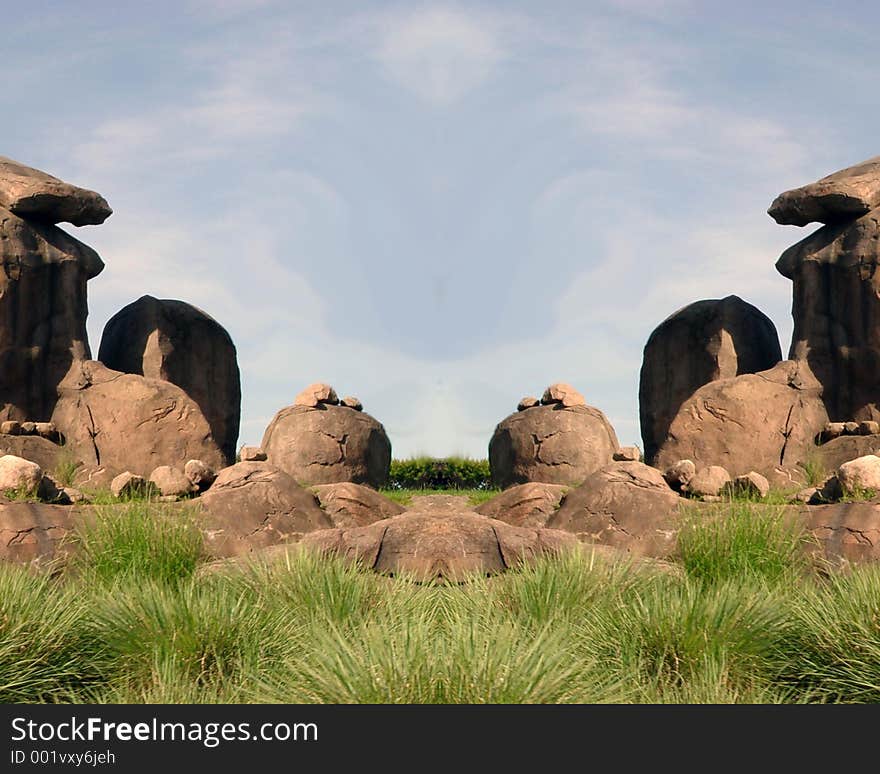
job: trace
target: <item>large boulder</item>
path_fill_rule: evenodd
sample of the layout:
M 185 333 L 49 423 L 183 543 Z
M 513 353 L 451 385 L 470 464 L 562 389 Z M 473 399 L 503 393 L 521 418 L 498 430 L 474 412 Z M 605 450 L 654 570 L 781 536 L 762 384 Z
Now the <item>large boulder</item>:
M 266 462 L 240 462 L 221 471 L 211 488 L 196 501 L 203 508 L 197 522 L 205 535 L 205 551 L 212 559 L 248 555 L 268 546 L 300 540 L 304 534 L 333 527 L 332 521 L 320 507 L 314 495 L 296 482 L 290 475 Z
M 768 212 L 778 224 L 804 226 L 813 221 L 830 224 L 857 218 L 873 209 L 880 207 L 880 155 L 834 173 L 808 185 L 782 193 L 772 203 Z
M 103 332 L 98 359 L 112 370 L 168 381 L 180 387 L 197 403 L 210 426 L 214 439 L 223 453 L 227 463 L 234 461 L 240 423 L 241 388 L 236 348 L 228 333 L 218 322 L 196 307 L 182 301 L 159 299 L 146 295 L 116 313 L 107 323 Z
M 69 453 L 62 447 L 45 438 L 38 436 L 23 436 L 0 435 L 0 455 L 14 455 L 35 462 L 45 471 L 51 471 L 56 470 L 60 463 L 69 457 Z
M 44 473 L 38 464 L 14 455 L 0 456 L 0 492 L 13 492 L 35 496 L 39 488 Z
M 793 308 L 794 330 L 789 358 L 805 360 L 823 388 L 822 397 L 831 420 L 842 422 L 880 419 L 880 272 L 876 271 L 880 258 L 880 209 L 876 209 L 851 222 L 824 226 L 783 253 L 775 266 L 780 273 L 793 281 Z
M 610 462 L 620 446 L 614 430 L 600 409 L 585 405 L 566 406 L 560 403 L 532 407 L 512 414 L 497 425 L 489 444 L 488 454 L 493 485 L 503 488 L 529 482 L 551 483 L 576 486 L 597 469 Z
M 479 505 L 475 510 L 479 514 L 519 527 L 544 527 L 548 520 L 559 507 L 562 500 L 569 488 L 563 485 L 533 482 L 510 487 L 494 497 Z
M 652 462 L 665 439 L 672 421 L 682 405 L 698 388 L 712 381 L 770 369 L 782 359 L 777 331 L 771 320 L 758 309 L 732 294 L 726 298 L 699 301 L 688 305 L 671 315 L 653 331 L 645 347 L 640 375 L 639 394 L 640 421 L 646 461 Z
M 875 436 L 847 435 L 837 437 L 819 446 L 815 456 L 816 460 L 825 471 L 835 471 L 844 463 L 869 454 L 880 454 L 880 438 Z
M 679 509 L 683 499 L 671 489 L 658 470 L 638 462 L 614 462 L 595 472 L 579 486 L 567 493 L 560 507 L 546 523 L 547 528 L 575 533 L 579 539 L 624 550 L 634 556 L 661 558 L 672 556 L 675 552 Z
M 160 465 L 182 466 L 188 459 L 199 459 L 215 469 L 223 466 L 222 455 L 213 438 L 207 421 L 194 401 L 183 390 L 169 382 L 113 371 L 97 361 L 83 361 L 73 368 L 59 389 L 59 399 L 52 418 L 65 437 L 67 445 L 81 462 L 89 466 L 103 466 L 120 472 L 127 471 L 147 477 Z
M 77 226 L 102 224 L 112 211 L 105 199 L 96 192 L 67 183 L 46 173 L 0 155 L 0 206 L 21 217 L 47 224 L 67 222 Z
M 55 226 L 27 221 L 7 210 L 0 208 L 0 313 L 0 420 L 48 420 L 55 406 L 58 387 L 73 364 L 90 357 L 86 328 L 87 309 L 86 282 L 101 272 L 104 265 L 97 253 Z
M 391 457 L 391 444 L 382 424 L 365 412 L 349 407 L 324 403 L 313 406 L 295 405 L 284 408 L 277 413 L 265 432 L 261 445 L 270 463 L 285 471 L 303 484 L 312 485 L 347 481 L 379 488 L 387 481 Z
M 76 507 L 30 502 L 6 502 L 0 496 L 0 561 L 7 561 L 38 566 L 43 565 L 69 552 L 74 545 L 71 539 L 82 516 L 81 511 Z
M 392 500 L 365 486 L 348 482 L 340 482 L 331 484 L 324 484 L 313 487 L 321 507 L 328 516 L 333 526 L 343 528 L 366 526 L 380 520 L 397 516 L 405 511 L 404 507 Z
M 815 439 L 828 420 L 821 398 L 822 388 L 804 362 L 784 361 L 773 368 L 756 374 L 748 374 L 712 382 L 701 387 L 680 408 L 656 457 L 657 466 L 663 470 L 682 459 L 694 460 L 698 469 L 712 465 L 724 467 L 732 477 L 756 471 L 773 481 L 779 481 L 786 470 L 792 470 L 815 454 Z

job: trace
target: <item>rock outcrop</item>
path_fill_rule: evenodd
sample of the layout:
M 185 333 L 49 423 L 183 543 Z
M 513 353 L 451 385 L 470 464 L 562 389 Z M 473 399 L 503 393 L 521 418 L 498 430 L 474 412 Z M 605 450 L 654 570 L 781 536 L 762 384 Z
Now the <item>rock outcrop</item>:
M 386 483 L 391 459 L 391 445 L 383 425 L 364 411 L 315 399 L 315 405 L 293 405 L 279 411 L 266 430 L 261 445 L 269 462 L 281 469 L 303 484 L 312 485 L 347 481 L 379 488 Z
M 342 482 L 333 484 L 324 484 L 313 487 L 321 507 L 330 519 L 333 527 L 346 528 L 366 526 L 377 521 L 402 514 L 406 509 L 392 500 L 365 486 L 348 482 Z
M 755 471 L 773 481 L 814 454 L 816 438 L 828 420 L 821 397 L 822 389 L 804 362 L 784 361 L 766 371 L 713 381 L 698 389 L 680 408 L 656 457 L 657 466 L 664 469 L 683 459 L 692 460 L 698 469 L 712 465 L 723 466 L 733 477 Z
M 98 359 L 109 368 L 120 372 L 168 381 L 178 386 L 197 403 L 209 424 L 215 441 L 223 453 L 226 463 L 233 463 L 239 433 L 241 397 L 240 376 L 235 345 L 226 330 L 216 321 L 200 309 L 182 301 L 159 299 L 146 295 L 116 313 L 107 323 L 103 332 Z
M 733 295 L 725 298 L 699 301 L 688 305 L 671 315 L 653 331 L 645 347 L 640 375 L 639 394 L 640 422 L 646 460 L 652 463 L 665 440 L 671 423 L 682 405 L 699 388 L 712 381 L 765 370 L 780 362 L 782 357 L 777 331 L 771 320 L 754 306 Z
M 568 488 L 563 485 L 532 482 L 511 487 L 475 508 L 476 513 L 519 527 L 544 527 L 558 508 Z
M 540 482 L 577 486 L 594 471 L 610 462 L 619 448 L 618 439 L 609 421 L 599 409 L 585 405 L 565 405 L 562 401 L 516 411 L 498 424 L 490 441 L 488 453 L 493 484 L 502 488 L 529 482 Z M 569 402 L 576 401 L 569 391 L 566 395 Z

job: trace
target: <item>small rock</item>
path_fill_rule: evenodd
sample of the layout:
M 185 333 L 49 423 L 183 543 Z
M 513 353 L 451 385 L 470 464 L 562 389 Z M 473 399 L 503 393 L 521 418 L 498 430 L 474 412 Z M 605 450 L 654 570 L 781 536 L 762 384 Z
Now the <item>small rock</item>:
M 0 424 L 0 434 L 11 435 L 17 435 L 21 434 L 21 423 L 17 421 L 5 421 Z
M 811 504 L 813 500 L 817 495 L 819 491 L 819 487 L 809 487 L 798 492 L 790 498 L 789 502 L 794 503 L 806 503 Z
M 119 498 L 123 498 L 137 496 L 145 494 L 152 487 L 148 487 L 148 482 L 141 476 L 126 471 L 113 478 L 110 484 L 110 490 L 114 497 Z
M 21 435 L 32 435 L 36 434 L 36 422 L 27 421 L 22 423 L 21 424 Z
M 880 492 L 880 457 L 872 454 L 860 457 L 842 464 L 837 472 L 837 478 L 844 493 L 851 494 L 858 491 L 871 490 Z
M 324 383 L 313 383 L 308 386 L 299 393 L 296 397 L 293 404 L 295 406 L 315 407 L 321 404 L 337 405 L 339 401 L 336 393 L 331 385 Z
M 73 487 L 63 487 L 62 492 L 67 499 L 72 504 L 89 502 L 86 495 L 78 489 Z
M 687 490 L 689 494 L 705 498 L 708 496 L 714 497 L 719 496 L 724 486 L 731 482 L 731 477 L 725 468 L 713 465 L 703 468 L 696 473 L 687 485 Z
M 822 432 L 822 441 L 824 442 L 832 440 L 844 434 L 845 430 L 845 424 L 841 422 L 828 422 L 825 426 Z
M 184 474 L 193 486 L 199 491 L 204 491 L 209 488 L 216 478 L 216 472 L 209 466 L 200 460 L 189 460 L 184 467 Z
M 267 455 L 261 447 L 245 445 L 241 447 L 239 454 L 240 462 L 252 462 L 267 461 Z
M 872 421 L 863 421 L 859 423 L 858 431 L 860 435 L 873 435 L 880 434 L 880 424 L 876 421 Z
M 545 405 L 554 404 L 560 404 L 565 407 L 586 405 L 584 397 L 568 383 L 555 383 L 547 387 L 540 402 Z
M 9 491 L 31 495 L 37 495 L 44 473 L 38 464 L 13 455 L 5 455 L 0 458 L 0 492 Z
M 686 460 L 680 460 L 672 465 L 663 473 L 663 477 L 672 489 L 679 491 L 686 488 L 696 473 L 696 467 L 693 461 L 685 459 Z
M 362 403 L 358 397 L 352 396 L 345 396 L 340 402 L 341 405 L 351 408 L 357 411 L 362 411 L 363 407 Z
M 859 422 L 851 421 L 844 423 L 844 428 L 845 434 L 850 435 L 855 435 L 859 434 Z
M 180 498 L 180 496 L 171 494 L 172 495 L 161 495 L 156 498 L 156 502 L 168 503 L 177 502 Z
M 533 396 L 527 396 L 522 398 L 519 402 L 517 406 L 517 411 L 523 411 L 529 408 L 532 408 L 541 405 L 539 399 Z
M 53 442 L 56 443 L 61 439 L 56 425 L 52 422 L 37 422 L 35 428 L 36 434 Z
M 735 477 L 733 481 L 725 487 L 727 491 L 737 494 L 756 496 L 763 499 L 768 495 L 770 488 L 769 481 L 762 475 L 754 471 L 751 471 L 747 474 Z
M 157 467 L 150 475 L 149 481 L 156 486 L 163 497 L 179 497 L 191 494 L 195 491 L 194 485 L 183 472 L 173 467 L 166 465 Z
M 641 452 L 639 448 L 635 446 L 625 446 L 620 448 L 613 456 L 614 461 L 624 461 L 641 462 Z

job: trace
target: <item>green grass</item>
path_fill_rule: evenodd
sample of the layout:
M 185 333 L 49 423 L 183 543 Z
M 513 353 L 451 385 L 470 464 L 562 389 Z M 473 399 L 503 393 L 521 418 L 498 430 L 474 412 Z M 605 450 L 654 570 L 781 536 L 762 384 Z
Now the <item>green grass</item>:
M 453 490 L 447 489 L 380 489 L 380 494 L 404 506 L 410 505 L 414 496 L 442 495 L 466 496 L 471 505 L 475 507 L 500 494 L 500 489 L 457 489 Z
M 813 572 L 805 536 L 786 523 L 778 509 L 746 504 L 720 504 L 699 522 L 694 515 L 682 536 L 678 572 L 608 563 L 586 549 L 491 578 L 475 578 L 465 585 L 431 586 L 381 576 L 297 550 L 270 565 L 231 565 L 212 573 L 198 572 L 201 546 L 191 523 L 179 510 L 134 503 L 104 512 L 77 536 L 79 553 L 62 572 L 44 573 L 0 564 L 0 701 L 31 702 L 534 703 L 682 703 L 880 702 L 880 568 L 867 567 L 832 576 Z

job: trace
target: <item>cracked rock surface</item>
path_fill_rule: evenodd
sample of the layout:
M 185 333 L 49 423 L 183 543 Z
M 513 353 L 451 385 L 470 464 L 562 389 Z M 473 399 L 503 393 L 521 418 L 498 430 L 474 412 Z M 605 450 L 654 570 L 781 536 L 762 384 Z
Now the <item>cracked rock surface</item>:
M 386 482 L 391 458 L 391 444 L 381 423 L 368 414 L 347 406 L 320 404 L 313 407 L 296 405 L 285 408 L 278 412 L 266 430 L 261 444 L 269 462 L 286 472 L 304 485 L 312 485 L 347 481 L 379 488 Z

